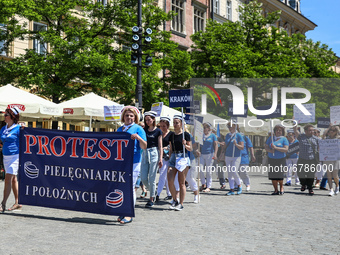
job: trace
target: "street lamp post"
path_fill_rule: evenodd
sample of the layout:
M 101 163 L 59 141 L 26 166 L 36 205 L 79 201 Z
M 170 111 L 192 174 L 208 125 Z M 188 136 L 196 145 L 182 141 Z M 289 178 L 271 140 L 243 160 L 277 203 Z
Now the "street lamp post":
M 132 46 L 131 63 L 132 64 L 137 66 L 137 81 L 135 93 L 136 93 L 136 106 L 142 113 L 143 105 L 143 99 L 142 76 L 142 68 L 143 46 L 148 46 L 150 44 L 151 40 L 152 29 L 148 27 L 145 31 L 146 36 L 143 36 L 142 19 L 142 0 L 138 0 L 137 26 L 134 26 L 132 29 L 133 34 L 132 38 L 133 42 Z M 152 57 L 148 55 L 145 59 L 145 66 L 143 67 L 148 67 L 152 66 Z M 143 37 L 145 45 L 143 45 Z
M 138 60 L 137 69 L 137 75 L 136 94 L 136 106 L 140 111 L 141 114 L 142 112 L 142 105 L 143 107 L 142 100 L 142 42 L 142 15 L 142 0 L 138 0 L 138 6 L 137 25 L 138 29 L 139 27 L 139 31 L 138 33 L 140 37 L 139 38 L 139 42 L 138 40 L 139 47 L 137 50 L 137 56 Z M 142 115 L 140 115 L 141 117 L 142 119 Z
M 137 66 L 137 80 L 135 92 L 136 96 L 135 98 L 136 100 L 135 106 L 142 112 L 143 105 L 142 100 L 142 69 L 143 65 L 142 64 L 143 50 L 143 46 L 147 47 L 150 43 L 152 39 L 151 39 L 150 35 L 152 34 L 152 29 L 148 28 L 145 31 L 145 36 L 143 36 L 142 21 L 142 0 L 138 0 L 137 26 L 132 27 L 133 34 L 133 38 L 132 36 L 133 41 L 132 48 L 133 51 L 131 55 L 131 63 Z M 145 59 L 145 66 L 143 67 L 148 67 L 152 66 L 152 56 L 147 55 Z M 144 46 L 142 40 L 144 37 Z

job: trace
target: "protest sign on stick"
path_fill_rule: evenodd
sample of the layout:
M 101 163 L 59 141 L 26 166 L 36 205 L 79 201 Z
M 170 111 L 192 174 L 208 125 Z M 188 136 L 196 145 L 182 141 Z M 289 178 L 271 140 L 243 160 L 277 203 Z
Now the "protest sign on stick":
M 311 123 L 315 122 L 315 104 L 313 103 L 311 104 L 303 104 L 303 106 L 312 114 L 310 115 L 306 115 L 295 105 L 294 104 L 293 111 L 294 117 L 298 124 L 299 123 Z
M 330 122 L 334 125 L 339 125 L 340 123 L 340 106 L 331 106 L 330 109 Z
M 326 139 L 322 140 L 319 140 L 319 160 L 322 161 L 333 161 L 340 160 L 340 146 L 339 139 Z

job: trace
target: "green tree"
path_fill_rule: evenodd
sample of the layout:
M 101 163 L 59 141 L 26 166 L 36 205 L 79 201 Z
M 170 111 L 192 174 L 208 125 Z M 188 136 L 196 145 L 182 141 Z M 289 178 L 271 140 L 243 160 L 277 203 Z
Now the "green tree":
M 131 28 L 137 24 L 137 0 L 123 0 L 111 1 L 106 6 L 91 0 L 24 0 L 13 2 L 7 15 L 2 15 L 1 19 L 6 26 L 6 33 L 0 34 L 0 40 L 6 40 L 6 51 L 14 40 L 24 39 L 30 40 L 36 48 L 26 50 L 24 54 L 17 56 L 10 61 L 0 60 L 0 84 L 12 83 L 27 88 L 36 87 L 39 94 L 49 98 L 54 102 L 58 103 L 89 91 L 110 96 L 116 101 L 126 104 L 132 104 L 135 97 L 136 76 L 136 69 L 130 62 L 131 52 L 128 50 L 132 43 L 132 33 Z M 165 94 L 160 91 L 166 91 L 175 86 L 182 85 L 189 79 L 192 72 L 188 53 L 179 50 L 177 44 L 170 40 L 170 33 L 161 30 L 163 23 L 172 18 L 171 13 L 167 14 L 154 4 L 152 0 L 145 0 L 143 4 L 143 27 L 150 27 L 153 31 L 151 45 L 143 53 L 153 55 L 153 67 L 143 69 L 143 105 L 146 109 L 154 102 L 165 100 Z M 34 30 L 29 29 L 29 21 L 47 25 Z M 159 73 L 165 69 L 171 76 L 160 77 Z
M 335 78 L 340 76 L 331 69 L 335 64 L 337 58 L 332 50 L 326 45 L 308 40 L 300 34 L 287 35 L 286 31 L 279 29 L 272 25 L 280 19 L 280 12 L 273 12 L 264 16 L 261 5 L 255 1 L 240 7 L 240 21 L 234 22 L 227 22 L 222 24 L 212 21 L 208 23 L 205 31 L 200 31 L 192 35 L 193 49 L 191 56 L 196 77 L 204 77 L 215 78 L 216 82 L 228 81 L 237 83 L 241 80 L 230 78 L 243 78 L 240 87 L 246 96 L 248 87 L 253 87 L 254 100 L 258 106 L 271 104 L 271 99 L 266 99 L 263 95 L 271 92 L 271 88 L 280 84 L 287 85 L 287 81 L 279 79 L 271 82 L 271 78 Z M 329 111 L 329 103 L 340 104 L 338 87 L 333 88 L 332 94 L 317 82 L 303 82 L 299 79 L 290 80 L 292 87 L 304 87 L 309 89 L 313 95 L 311 102 L 321 102 L 318 109 L 320 115 Z M 220 114 L 222 110 L 217 107 L 209 107 L 214 105 L 214 101 L 208 100 L 208 109 L 214 109 L 214 114 Z M 226 106 L 231 102 L 231 94 L 226 93 L 222 99 Z M 257 80 L 253 78 L 270 78 L 267 80 Z M 227 117 L 227 112 L 222 112 L 222 116 Z M 300 95 L 291 95 L 295 97 Z

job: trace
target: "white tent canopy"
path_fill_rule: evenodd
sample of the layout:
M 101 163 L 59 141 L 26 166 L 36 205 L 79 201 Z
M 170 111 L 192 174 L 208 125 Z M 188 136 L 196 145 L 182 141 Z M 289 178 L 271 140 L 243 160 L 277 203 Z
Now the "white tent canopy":
M 63 115 L 64 119 L 72 120 L 73 122 L 76 120 L 88 120 L 90 129 L 92 129 L 92 118 L 100 121 L 104 121 L 104 106 L 120 105 L 112 101 L 103 97 L 97 95 L 91 92 L 89 94 L 76 98 L 60 103 L 59 105 L 63 110 Z M 108 124 L 110 123 L 105 123 Z
M 59 107 L 59 105 L 35 95 L 28 92 L 12 86 L 9 84 L 0 88 L 0 111 L 4 111 L 5 109 L 10 108 L 16 106 L 22 111 L 19 116 L 34 118 L 39 118 L 44 117 L 49 118 L 53 116 L 62 116 L 62 108 Z
M 223 133 L 227 132 L 228 131 L 229 133 L 229 129 L 227 127 L 227 123 L 230 121 L 219 117 L 212 114 L 207 113 L 203 115 L 201 114 L 197 114 L 197 116 L 202 116 L 203 118 L 203 123 L 209 122 L 214 128 L 218 128 L 217 127 L 219 123 L 220 129 L 221 131 L 225 131 Z
M 88 120 L 93 117 L 99 120 L 104 120 L 104 106 L 119 105 L 119 104 L 112 101 L 103 97 L 97 95 L 93 93 L 89 93 L 89 94 L 76 98 L 60 103 L 59 105 L 63 110 L 63 114 L 64 118 L 69 119 L 75 119 Z
M 170 116 L 171 120 L 172 119 L 174 115 L 181 115 L 181 112 L 179 111 L 164 105 L 163 106 L 161 116 Z
M 166 116 L 170 118 L 172 120 L 173 118 L 174 115 L 181 115 L 181 112 L 167 106 L 163 104 L 162 109 L 160 116 Z M 157 117 L 156 120 L 159 121 L 160 119 L 160 117 Z M 172 127 L 172 121 L 171 122 L 170 124 Z

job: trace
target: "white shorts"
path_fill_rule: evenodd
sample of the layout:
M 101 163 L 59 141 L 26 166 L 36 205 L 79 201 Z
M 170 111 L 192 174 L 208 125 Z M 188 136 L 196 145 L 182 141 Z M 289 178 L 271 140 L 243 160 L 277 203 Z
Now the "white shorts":
M 16 175 L 18 174 L 19 160 L 19 154 L 15 154 L 17 155 L 5 155 L 3 156 L 4 166 L 6 173 L 14 175 Z

